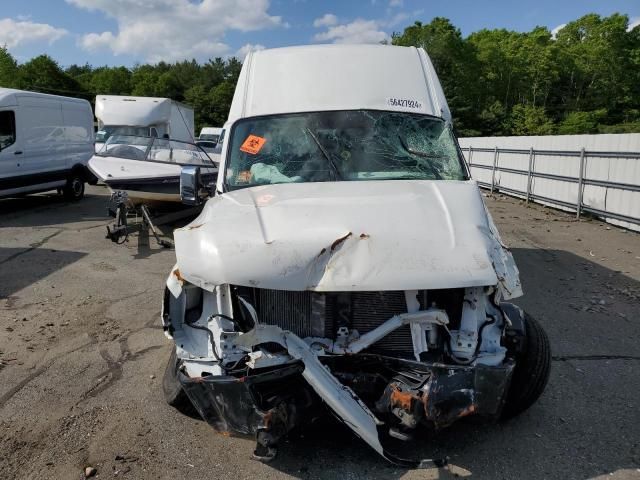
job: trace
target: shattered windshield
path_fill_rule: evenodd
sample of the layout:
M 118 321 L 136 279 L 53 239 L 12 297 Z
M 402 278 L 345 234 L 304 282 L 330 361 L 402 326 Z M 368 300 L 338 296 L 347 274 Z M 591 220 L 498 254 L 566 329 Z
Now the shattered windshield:
M 442 119 L 425 115 L 397 112 L 358 110 L 288 114 L 240 120 L 233 129 L 226 174 L 226 185 L 232 188 L 278 183 L 405 179 L 438 180 L 463 180 L 467 178 L 451 128 Z

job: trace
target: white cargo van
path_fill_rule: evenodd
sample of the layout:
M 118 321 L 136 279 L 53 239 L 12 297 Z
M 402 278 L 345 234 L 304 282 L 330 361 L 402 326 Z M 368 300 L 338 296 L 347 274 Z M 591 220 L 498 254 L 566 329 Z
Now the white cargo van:
M 471 178 L 453 132 L 452 118 L 434 67 L 423 48 L 375 45 L 316 45 L 249 52 L 242 66 L 225 131 L 215 195 L 203 188 L 199 166 L 182 166 L 181 195 L 186 204 L 206 203 L 200 215 L 190 224 L 174 231 L 176 264 L 167 280 L 161 317 L 165 333 L 176 341 L 163 382 L 166 402 L 179 408 L 194 408 L 219 431 L 256 435 L 255 458 L 269 462 L 286 433 L 318 418 L 318 412 L 327 408 L 384 458 L 410 469 L 428 464 L 405 456 L 427 437 L 417 429 L 438 430 L 466 416 L 489 420 L 512 417 L 530 407 L 543 391 L 552 365 L 549 341 L 540 324 L 507 300 L 523 295 L 518 272 L 511 253 L 500 238 L 477 185 Z
M 203 141 L 207 141 L 216 143 L 216 144 L 222 141 L 222 133 L 223 129 L 220 127 L 202 127 L 198 140 Z
M 113 134 L 156 137 L 168 136 L 172 139 L 185 142 L 194 142 L 194 111 L 191 107 L 167 98 L 106 95 L 97 95 L 95 103 L 95 114 L 98 121 L 98 131 L 96 135 L 95 151 L 98 152 L 109 137 Z
M 57 189 L 70 199 L 77 200 L 84 196 L 84 184 L 88 173 L 86 166 L 93 153 L 93 116 L 90 103 L 85 100 L 11 89 L 0 88 L 0 197 L 4 197 Z

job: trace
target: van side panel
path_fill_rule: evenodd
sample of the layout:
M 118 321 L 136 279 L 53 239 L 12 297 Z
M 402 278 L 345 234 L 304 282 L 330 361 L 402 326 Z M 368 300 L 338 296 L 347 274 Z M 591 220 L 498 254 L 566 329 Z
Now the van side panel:
M 45 173 L 57 174 L 67 170 L 65 155 L 65 133 L 60 100 L 18 95 L 19 106 L 16 117 L 17 136 L 23 138 L 22 145 L 23 152 L 18 170 L 20 176 L 25 177 L 31 176 L 38 183 L 45 183 L 41 177 Z
M 93 115 L 89 104 L 82 104 L 67 102 L 62 102 L 62 112 L 65 134 L 64 138 L 66 146 L 66 167 L 70 169 L 77 165 L 81 165 L 85 166 L 93 154 L 94 148 L 93 143 L 94 137 L 92 125 L 93 123 Z

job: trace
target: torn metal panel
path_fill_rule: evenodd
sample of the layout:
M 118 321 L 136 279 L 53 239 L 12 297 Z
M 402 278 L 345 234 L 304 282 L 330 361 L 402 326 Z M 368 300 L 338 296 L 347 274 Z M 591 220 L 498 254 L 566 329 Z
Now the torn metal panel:
M 394 463 L 417 466 L 423 463 L 402 459 L 385 450 L 380 441 L 378 429 L 384 424 L 371 411 L 367 406 L 351 389 L 340 383 L 320 361 L 309 345 L 292 333 L 284 331 L 278 327 L 267 325 L 258 325 L 255 329 L 239 337 L 236 345 L 249 348 L 261 344 L 271 342 L 277 343 L 285 347 L 292 357 L 301 361 L 305 367 L 302 375 L 320 398 L 330 407 L 332 411 L 362 439 L 381 455 Z
M 489 252 L 492 262 L 493 267 L 497 275 L 499 291 L 503 299 L 511 299 L 519 297 L 523 295 L 522 285 L 520 281 L 519 272 L 509 248 L 504 244 L 489 212 L 485 204 L 485 213 L 488 225 L 488 229 L 487 236 L 492 240 Z

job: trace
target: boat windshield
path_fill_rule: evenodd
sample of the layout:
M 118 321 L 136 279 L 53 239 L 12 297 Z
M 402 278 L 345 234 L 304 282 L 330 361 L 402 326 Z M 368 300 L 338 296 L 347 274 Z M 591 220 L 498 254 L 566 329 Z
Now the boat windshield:
M 449 124 L 440 118 L 421 114 L 366 110 L 351 110 L 287 114 L 249 118 L 238 121 L 232 130 L 226 172 L 226 186 L 230 189 L 266 184 L 298 182 L 349 181 L 410 179 L 423 180 L 464 180 L 468 178 L 458 146 Z
M 180 165 L 211 166 L 215 164 L 202 148 L 190 143 L 162 138 L 121 135 L 112 135 L 96 155 L 144 161 L 182 164 Z
M 96 132 L 95 142 L 105 142 L 113 135 L 143 136 L 150 136 L 151 133 L 155 132 L 155 128 L 145 127 L 123 126 L 105 126 L 104 128 Z

